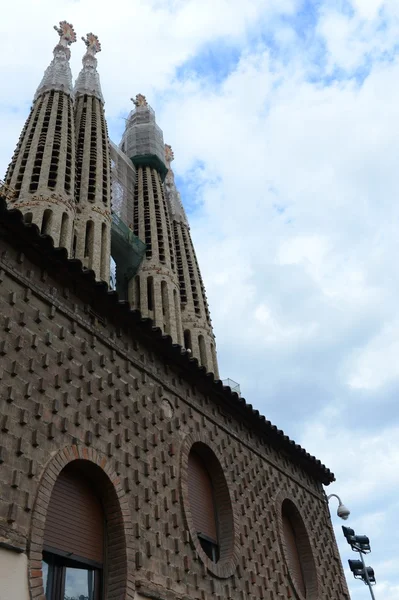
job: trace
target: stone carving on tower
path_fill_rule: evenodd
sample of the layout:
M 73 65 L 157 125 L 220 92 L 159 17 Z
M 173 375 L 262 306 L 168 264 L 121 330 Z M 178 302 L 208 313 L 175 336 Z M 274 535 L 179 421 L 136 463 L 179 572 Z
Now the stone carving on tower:
M 184 345 L 199 361 L 207 370 L 213 372 L 218 378 L 218 368 L 215 341 L 205 290 L 194 247 L 186 214 L 182 203 L 180 194 L 176 187 L 171 163 L 174 159 L 174 155 L 170 145 L 165 144 L 165 160 L 168 170 L 164 184 L 166 197 L 171 215 L 174 241 L 176 265 L 179 282 L 179 286 L 181 306 L 181 317 L 183 332 Z
M 24 127 L 5 178 L 5 185 L 14 191 L 9 201 L 24 214 L 25 222 L 35 223 L 43 234 L 51 235 L 55 246 L 64 246 L 70 254 L 71 249 L 73 221 L 75 214 L 74 190 L 75 178 L 75 136 L 73 115 L 72 76 L 69 63 L 70 55 L 69 46 L 76 41 L 76 35 L 72 25 L 63 20 L 55 28 L 60 38 L 53 52 L 53 59 L 48 67 L 36 92 L 31 110 Z
M 78 76 L 74 87 L 75 105 L 76 158 L 76 215 L 73 242 L 73 256 L 81 260 L 85 267 L 93 269 L 97 279 L 109 282 L 110 274 L 111 220 L 111 171 L 108 132 L 104 111 L 104 102 L 97 67 L 96 54 L 101 51 L 101 45 L 96 35 L 89 33 L 82 39 L 87 47 L 82 60 L 83 67 Z

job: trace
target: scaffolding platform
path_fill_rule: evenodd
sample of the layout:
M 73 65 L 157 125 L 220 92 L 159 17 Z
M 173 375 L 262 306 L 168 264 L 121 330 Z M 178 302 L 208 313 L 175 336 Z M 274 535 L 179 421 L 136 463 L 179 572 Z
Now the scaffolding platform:
M 128 281 L 136 274 L 145 254 L 146 246 L 121 219 L 116 213 L 112 213 L 111 240 L 111 254 L 117 266 L 117 275 L 118 279 L 122 279 Z

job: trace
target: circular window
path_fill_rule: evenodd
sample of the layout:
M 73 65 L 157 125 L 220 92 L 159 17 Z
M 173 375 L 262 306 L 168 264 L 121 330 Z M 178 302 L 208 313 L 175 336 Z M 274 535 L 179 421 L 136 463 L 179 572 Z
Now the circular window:
M 237 559 L 234 551 L 235 545 L 235 539 L 233 511 L 229 490 L 222 467 L 212 448 L 202 441 L 194 441 L 190 444 L 186 444 L 183 453 L 182 476 L 182 491 L 186 520 L 193 544 L 200 558 L 211 572 L 219 577 L 228 577 L 233 574 L 237 563 Z
M 282 504 L 282 538 L 285 557 L 291 582 L 299 598 L 309 600 L 317 597 L 317 581 L 316 572 L 312 549 L 304 522 L 297 508 L 292 501 L 285 499 Z

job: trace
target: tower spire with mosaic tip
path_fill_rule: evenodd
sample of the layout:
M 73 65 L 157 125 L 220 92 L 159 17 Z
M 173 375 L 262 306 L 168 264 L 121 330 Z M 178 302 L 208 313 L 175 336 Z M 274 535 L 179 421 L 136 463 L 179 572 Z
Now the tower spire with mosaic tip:
M 101 45 L 97 36 L 89 32 L 82 40 L 87 48 L 82 60 L 82 68 L 77 78 L 74 89 L 75 103 L 76 163 L 76 201 L 77 209 L 74 232 L 73 245 L 74 256 L 82 261 L 85 267 L 93 269 L 97 278 L 109 283 L 110 269 L 111 225 L 111 178 L 109 144 L 108 134 L 104 111 L 104 103 L 98 71 L 96 54 L 101 51 Z
M 182 202 L 180 194 L 176 187 L 171 163 L 174 159 L 174 154 L 170 145 L 165 144 L 165 162 L 168 169 L 164 184 L 166 197 L 171 215 L 177 271 L 178 275 L 181 307 L 181 317 L 183 332 L 184 344 L 206 369 L 214 373 L 218 378 L 218 368 L 215 341 L 205 289 L 191 236 L 188 220 Z
M 5 190 L 13 190 L 7 196 L 10 203 L 24 214 L 25 221 L 35 223 L 43 234 L 51 235 L 55 246 L 64 246 L 70 253 L 72 240 L 72 230 L 75 211 L 74 193 L 75 175 L 75 140 L 72 91 L 72 76 L 69 63 L 70 57 L 70 46 L 77 40 L 72 24 L 62 20 L 58 26 L 53 26 L 59 36 L 59 40 L 53 51 L 53 58 L 45 73 L 35 94 L 33 104 L 5 177 Z

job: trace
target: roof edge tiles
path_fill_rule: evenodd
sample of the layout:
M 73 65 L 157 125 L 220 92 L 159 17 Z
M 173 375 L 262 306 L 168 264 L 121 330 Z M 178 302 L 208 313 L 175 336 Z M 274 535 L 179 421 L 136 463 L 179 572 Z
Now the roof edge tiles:
M 323 484 L 327 485 L 335 480 L 335 476 L 328 468 L 269 421 L 235 392 L 214 377 L 213 373 L 207 373 L 204 367 L 199 366 L 198 360 L 189 356 L 182 347 L 174 343 L 169 335 L 164 335 L 159 328 L 153 327 L 152 320 L 142 318 L 139 310 L 132 310 L 128 302 L 120 301 L 115 291 L 110 291 L 106 283 L 96 281 L 94 272 L 83 268 L 81 261 L 76 259 L 68 259 L 66 248 L 55 248 L 51 236 L 41 235 L 37 225 L 24 223 L 22 213 L 16 209 L 8 209 L 5 197 L 0 194 L 0 229 L 2 237 L 7 229 L 11 234 L 8 240 L 12 245 L 23 248 L 27 257 L 36 255 L 36 260 L 47 261 L 47 267 L 52 267 L 52 276 L 68 276 L 74 279 L 78 293 L 89 293 L 96 310 L 105 310 L 108 318 L 138 329 L 144 338 L 149 340 L 160 354 L 167 357 L 169 361 L 195 377 L 197 384 L 217 395 L 220 400 L 230 405 L 248 419 L 254 426 L 259 435 L 264 435 L 269 443 L 285 453 Z

